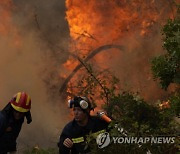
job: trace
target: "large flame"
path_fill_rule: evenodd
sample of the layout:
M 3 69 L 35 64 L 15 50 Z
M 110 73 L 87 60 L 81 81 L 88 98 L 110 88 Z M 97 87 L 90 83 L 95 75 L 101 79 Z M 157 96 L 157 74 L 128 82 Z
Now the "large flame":
M 149 33 L 150 27 L 154 25 L 157 21 L 162 19 L 162 16 L 164 16 L 165 12 L 169 12 L 169 3 L 167 2 L 161 6 L 160 6 L 163 1 L 159 1 L 159 4 L 154 0 L 147 1 L 139 0 L 135 0 L 131 1 L 125 0 L 120 1 L 118 0 L 109 0 L 103 1 L 91 0 L 87 1 L 81 0 L 76 1 L 74 0 L 66 0 L 67 13 L 67 20 L 69 24 L 71 37 L 79 43 L 83 43 L 87 44 L 87 42 L 94 42 L 92 44 L 96 45 L 96 40 L 100 44 L 114 43 L 114 41 L 120 40 L 124 35 L 129 34 L 135 31 L 140 33 L 141 35 L 145 35 Z
M 173 18 L 174 14 L 174 6 L 173 1 L 169 0 L 168 1 L 160 0 L 159 1 L 153 0 L 146 1 L 142 0 L 131 0 L 133 1 L 125 0 L 105 0 L 101 1 L 97 0 L 91 0 L 87 1 L 81 0 L 66 0 L 66 5 L 67 9 L 66 14 L 66 18 L 68 22 L 70 31 L 70 35 L 72 39 L 72 43 L 70 45 L 70 51 L 74 54 L 83 59 L 85 57 L 93 50 L 103 45 L 110 44 L 124 44 L 130 46 L 133 44 L 140 44 L 137 39 L 145 40 L 156 35 L 157 31 L 160 31 L 161 26 L 167 21 L 167 18 Z M 108 68 L 108 63 L 111 63 L 111 61 L 107 62 L 106 56 L 107 57 L 111 55 L 111 59 L 114 57 L 121 57 L 120 54 L 111 49 L 111 54 L 107 54 L 105 53 L 94 57 L 94 62 L 98 62 L 96 64 L 97 67 L 101 64 L 102 69 Z M 78 63 L 77 59 L 71 58 L 64 64 L 69 70 L 73 70 Z M 147 82 L 149 82 L 150 77 L 148 77 L 147 69 L 149 69 L 146 64 L 137 59 L 137 63 L 140 64 L 143 70 L 146 74 Z M 145 53 L 144 58 L 144 62 L 148 56 L 152 55 L 157 51 L 150 51 L 153 53 Z M 76 83 L 77 77 L 71 81 Z M 139 82 L 140 88 L 136 90 L 142 90 L 142 87 Z M 143 95 L 148 95 L 148 91 Z M 136 80 L 135 77 L 131 80 Z M 69 88 L 68 91 L 72 91 Z M 125 41 L 129 41 L 128 43 Z

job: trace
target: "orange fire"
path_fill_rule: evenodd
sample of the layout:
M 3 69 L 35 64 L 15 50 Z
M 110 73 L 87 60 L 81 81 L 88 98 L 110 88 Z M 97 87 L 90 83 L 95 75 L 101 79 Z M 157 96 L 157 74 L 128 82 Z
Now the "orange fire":
M 169 101 L 165 101 L 160 104 L 159 105 L 160 109 L 170 108 L 170 102 Z
M 139 38 L 146 39 L 146 37 L 153 35 L 154 31 L 152 30 L 158 25 L 162 25 L 169 17 L 173 18 L 173 1 L 166 1 L 162 0 L 158 1 L 152 0 L 147 1 L 141 0 L 134 0 L 130 1 L 126 0 L 105 0 L 107 1 L 91 0 L 87 1 L 83 0 L 66 0 L 66 5 L 67 9 L 66 14 L 66 18 L 68 22 L 70 31 L 70 35 L 72 39 L 72 43 L 70 45 L 70 51 L 74 54 L 83 59 L 95 49 L 101 46 L 108 44 L 123 44 L 124 38 L 130 38 L 135 35 Z M 95 65 L 104 69 L 109 66 L 106 66 L 108 62 L 105 60 L 110 54 L 103 53 L 101 56 L 96 56 L 93 58 Z M 63 65 L 69 69 L 74 67 L 74 61 L 78 62 L 78 60 L 71 58 Z M 120 54 L 113 49 L 111 49 L 111 54 L 115 57 Z M 76 77 L 70 81 L 75 82 L 79 79 Z M 69 88 L 68 91 L 72 91 Z M 132 40 L 135 42 L 137 40 Z
M 12 2 L 12 0 L 1 0 L 0 3 L 0 35 L 3 37 L 10 37 L 12 42 L 9 43 L 12 44 L 16 47 L 19 47 L 21 44 L 20 38 L 18 34 L 18 32 L 16 28 L 13 23 L 12 16 L 12 12 L 14 8 L 14 6 Z
M 139 0 L 135 0 L 130 2 L 126 0 L 119 1 L 117 0 L 110 0 L 102 1 L 92 0 L 88 1 L 80 0 L 76 1 L 72 0 L 66 0 L 66 8 L 67 6 L 66 18 L 68 22 L 70 31 L 70 35 L 73 41 L 74 41 L 71 45 L 71 52 L 78 51 L 78 56 L 86 55 L 94 49 L 102 45 L 109 44 L 120 44 L 127 35 L 130 37 L 134 32 L 139 33 L 139 35 L 143 37 L 143 36 L 148 35 L 151 31 L 151 27 L 158 23 L 156 21 L 161 21 L 164 15 L 168 12 L 168 17 L 170 13 L 169 3 L 159 2 L 160 3 L 164 3 L 163 6 L 158 6 L 154 0 L 147 1 Z M 97 57 L 100 58 L 96 61 L 102 60 L 102 57 Z
M 119 41 L 123 36 L 130 32 L 139 31 L 139 33 L 144 35 L 149 33 L 149 28 L 155 24 L 158 20 L 162 18 L 162 16 L 166 10 L 169 3 L 166 3 L 163 7 L 165 8 L 157 8 L 160 6 L 156 6 L 156 1 L 152 0 L 148 1 L 139 0 L 135 0 L 130 2 L 126 0 L 119 1 L 117 0 L 110 0 L 102 1 L 92 0 L 88 1 L 80 0 L 76 1 L 70 0 L 66 0 L 66 6 L 67 8 L 66 17 L 69 24 L 70 32 L 71 37 L 75 40 L 80 44 L 84 46 L 85 44 L 89 44 L 91 41 L 91 45 L 95 45 L 95 48 L 99 44 L 103 44 L 111 43 L 115 41 Z

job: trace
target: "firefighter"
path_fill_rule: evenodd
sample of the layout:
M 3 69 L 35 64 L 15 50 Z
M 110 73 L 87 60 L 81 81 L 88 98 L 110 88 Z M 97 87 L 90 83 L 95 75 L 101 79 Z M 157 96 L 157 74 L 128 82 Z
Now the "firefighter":
M 74 99 L 70 101 L 69 100 L 69 104 L 70 108 L 73 108 L 74 118 L 74 119 L 65 126 L 60 136 L 59 143 L 58 142 L 59 149 L 59 153 L 62 154 L 86 154 L 90 152 L 90 150 L 87 145 L 86 139 L 87 135 L 91 133 L 92 135 L 96 137 L 99 134 L 105 132 L 108 125 L 108 122 L 105 121 L 100 119 L 98 116 L 92 116 L 90 115 L 90 111 L 93 109 L 91 104 L 87 97 L 81 97 L 77 96 L 79 97 L 74 97 Z
M 16 151 L 16 140 L 21 130 L 22 125 L 24 121 L 25 116 L 28 124 L 30 124 L 32 120 L 30 111 L 31 105 L 31 99 L 28 94 L 27 94 L 24 92 L 18 92 L 4 108 L 0 113 L 0 154 L 7 154 L 8 152 L 12 153 Z

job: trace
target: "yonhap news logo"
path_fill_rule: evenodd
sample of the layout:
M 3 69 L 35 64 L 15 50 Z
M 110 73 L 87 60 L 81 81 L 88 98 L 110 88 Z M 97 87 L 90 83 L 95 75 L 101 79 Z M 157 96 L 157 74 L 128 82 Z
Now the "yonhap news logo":
M 109 145 L 110 143 L 110 137 L 108 132 L 104 132 L 106 133 L 102 133 L 97 136 L 96 141 L 99 148 L 103 148 Z
M 148 143 L 153 144 L 174 144 L 175 142 L 175 137 L 169 136 L 162 136 L 152 137 L 154 136 L 148 137 L 130 137 L 126 136 L 116 137 L 111 137 L 110 139 L 110 136 L 108 132 L 104 132 L 106 133 L 102 133 L 97 136 L 96 141 L 99 148 L 103 148 L 108 146 L 111 142 L 112 140 L 112 143 L 117 144 L 136 144 L 140 145 Z
M 153 144 L 171 144 L 175 143 L 175 137 L 164 136 L 152 137 L 131 137 L 125 136 L 127 137 L 112 137 L 114 143 L 117 144 L 115 143 L 122 144 L 144 144 L 148 143 Z

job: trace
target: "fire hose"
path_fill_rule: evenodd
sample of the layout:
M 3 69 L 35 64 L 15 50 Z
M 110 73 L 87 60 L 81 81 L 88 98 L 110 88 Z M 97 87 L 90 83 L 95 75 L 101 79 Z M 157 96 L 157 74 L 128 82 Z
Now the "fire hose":
M 99 112 L 97 112 L 97 114 L 100 118 L 108 123 L 111 123 L 112 121 L 112 119 L 107 116 L 105 112 L 101 111 Z M 116 128 L 119 132 L 125 136 L 128 136 L 128 132 L 123 129 L 124 128 L 119 128 L 117 124 L 115 124 L 114 128 Z M 150 150 L 148 149 L 146 152 L 146 154 L 151 154 Z M 138 143 L 137 143 L 139 148 L 141 148 L 142 145 Z

